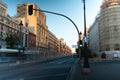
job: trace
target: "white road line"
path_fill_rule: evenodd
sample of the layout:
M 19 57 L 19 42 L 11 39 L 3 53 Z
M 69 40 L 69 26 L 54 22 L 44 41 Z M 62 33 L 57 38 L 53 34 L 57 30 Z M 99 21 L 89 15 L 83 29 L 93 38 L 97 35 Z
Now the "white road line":
M 9 80 L 20 80 L 33 79 L 37 79 L 41 78 L 50 77 L 55 76 L 53 77 L 58 76 L 63 76 L 69 74 L 67 73 L 60 73 L 62 74 L 58 74 L 48 75 L 44 75 L 35 77 L 23 78 L 11 79 Z

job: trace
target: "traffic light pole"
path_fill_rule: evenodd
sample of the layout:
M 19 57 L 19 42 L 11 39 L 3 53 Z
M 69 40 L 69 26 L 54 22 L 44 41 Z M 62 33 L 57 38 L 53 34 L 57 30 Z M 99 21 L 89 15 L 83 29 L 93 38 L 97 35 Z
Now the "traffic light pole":
M 57 15 L 64 17 L 67 19 L 71 22 L 72 22 L 76 29 L 78 34 L 78 41 L 79 43 L 78 42 L 79 55 L 80 55 L 80 32 L 77 26 L 73 21 L 73 20 L 66 16 L 62 14 L 57 13 L 49 11 L 37 9 L 32 9 L 34 10 L 44 12 Z M 82 56 L 80 56 L 80 57 L 81 57 Z
M 85 51 L 84 55 L 84 59 L 83 72 L 85 73 L 89 73 L 90 72 L 90 68 L 88 60 L 87 51 L 88 50 L 87 47 L 87 42 L 84 42 L 84 47 Z M 86 11 L 85 4 L 85 0 L 83 0 L 84 12 L 84 39 L 86 36 Z
M 78 36 L 80 32 L 79 31 L 79 30 L 77 26 L 73 21 L 73 20 L 66 16 L 62 14 L 57 13 L 49 11 L 36 9 L 32 9 L 34 10 L 44 12 L 57 15 L 62 16 L 66 18 L 70 21 L 72 22 L 76 29 L 78 33 Z

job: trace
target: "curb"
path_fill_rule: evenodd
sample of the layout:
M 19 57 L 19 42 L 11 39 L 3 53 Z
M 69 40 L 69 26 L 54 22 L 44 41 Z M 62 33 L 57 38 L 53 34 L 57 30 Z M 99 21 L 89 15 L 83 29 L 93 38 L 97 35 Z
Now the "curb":
M 74 70 L 76 68 L 76 64 L 78 61 L 79 60 L 75 60 L 74 63 L 74 64 L 71 68 L 66 78 L 66 80 L 70 80 Z

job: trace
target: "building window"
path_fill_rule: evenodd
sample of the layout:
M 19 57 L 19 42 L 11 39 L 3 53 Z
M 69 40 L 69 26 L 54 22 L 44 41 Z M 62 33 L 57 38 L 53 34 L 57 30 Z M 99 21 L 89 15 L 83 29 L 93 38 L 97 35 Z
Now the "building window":
M 115 24 L 114 29 L 115 32 L 118 31 L 118 28 Z
M 110 49 L 110 45 L 108 43 L 106 46 L 105 44 L 106 50 L 107 51 L 111 50 Z
M 3 32 L 1 32 L 1 38 L 3 38 Z
M 114 50 L 120 50 L 120 45 L 118 44 L 114 44 Z
M 1 30 L 3 30 L 3 26 L 1 26 Z

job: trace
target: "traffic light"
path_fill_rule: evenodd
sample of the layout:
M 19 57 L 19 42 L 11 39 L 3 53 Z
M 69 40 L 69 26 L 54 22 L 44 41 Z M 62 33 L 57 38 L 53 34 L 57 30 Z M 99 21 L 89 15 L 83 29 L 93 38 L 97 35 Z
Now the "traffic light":
M 28 14 L 31 15 L 33 14 L 33 5 L 29 5 L 28 8 Z

